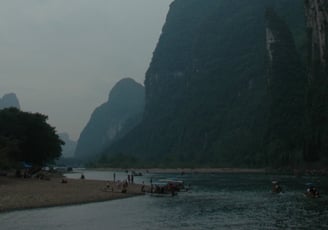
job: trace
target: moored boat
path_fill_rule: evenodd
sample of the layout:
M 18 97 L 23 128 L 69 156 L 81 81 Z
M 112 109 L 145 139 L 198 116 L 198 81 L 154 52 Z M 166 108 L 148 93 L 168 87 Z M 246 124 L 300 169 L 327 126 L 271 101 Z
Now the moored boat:
M 177 195 L 177 191 L 168 183 L 164 182 L 155 182 L 157 183 L 152 183 L 151 186 L 149 194 L 152 196 L 173 196 Z
M 166 179 L 162 179 L 158 181 L 166 183 L 170 186 L 177 192 L 186 192 L 190 190 L 190 184 L 189 186 L 185 186 L 185 184 L 183 180 L 180 180 L 176 178 L 170 178 Z

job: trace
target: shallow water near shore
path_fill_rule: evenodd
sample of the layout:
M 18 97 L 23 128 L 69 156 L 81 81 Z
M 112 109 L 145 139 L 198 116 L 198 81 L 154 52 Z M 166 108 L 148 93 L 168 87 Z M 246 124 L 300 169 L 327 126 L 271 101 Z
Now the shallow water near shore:
M 69 230 L 92 229 L 100 230 L 105 229 L 188 229 L 328 229 L 328 180 L 324 177 L 302 177 L 298 178 L 293 176 L 237 173 L 215 173 L 211 174 L 146 174 L 141 177 L 135 177 L 135 182 L 148 184 L 151 177 L 153 181 L 161 178 L 174 177 L 180 178 L 192 186 L 192 192 L 182 193 L 174 197 L 152 197 L 147 195 L 111 201 L 80 205 L 10 212 L 0 214 L 0 229 L 5 230 L 65 229 Z M 306 182 L 314 182 L 319 187 L 322 197 L 318 199 L 310 199 L 303 197 Z M 84 171 L 84 175 L 89 179 L 113 180 L 113 172 L 103 171 Z M 270 192 L 272 180 L 279 180 L 285 192 L 277 195 Z M 126 179 L 126 172 L 116 172 L 116 180 Z M 72 178 L 78 178 L 80 173 L 66 175 Z

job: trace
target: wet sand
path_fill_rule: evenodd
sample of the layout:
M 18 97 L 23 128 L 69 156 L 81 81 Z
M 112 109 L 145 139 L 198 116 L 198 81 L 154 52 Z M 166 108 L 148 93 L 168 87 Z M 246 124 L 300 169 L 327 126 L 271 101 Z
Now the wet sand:
M 3 212 L 16 210 L 36 208 L 57 206 L 97 202 L 125 198 L 137 195 L 142 195 L 141 189 L 141 185 L 128 185 L 127 192 L 122 194 L 121 188 L 112 182 L 92 180 L 72 179 L 66 179 L 67 183 L 62 183 L 62 178 L 52 178 L 49 180 L 41 180 L 34 178 L 27 179 L 10 177 L 0 177 L 0 212 Z M 115 188 L 113 192 L 111 188 Z M 111 187 L 108 189 L 107 185 Z

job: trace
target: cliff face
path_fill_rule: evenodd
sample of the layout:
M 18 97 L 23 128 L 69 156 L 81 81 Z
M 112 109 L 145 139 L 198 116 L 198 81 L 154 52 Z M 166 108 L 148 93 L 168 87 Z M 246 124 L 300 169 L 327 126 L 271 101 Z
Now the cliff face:
M 305 158 L 309 161 L 315 161 L 324 159 L 328 163 L 328 83 L 328 2 L 324 0 L 306 0 L 305 4 L 307 23 L 309 42 L 309 64 L 308 83 L 309 81 L 307 100 L 307 134 L 306 141 Z
M 279 135 L 267 130 L 274 125 L 267 125 L 267 120 L 279 121 L 279 118 L 269 118 L 270 112 L 278 102 L 278 97 L 284 98 L 288 92 L 296 73 L 284 74 L 289 83 L 284 87 L 284 79 L 278 78 L 279 72 L 283 72 L 288 63 L 274 62 L 272 79 L 274 100 L 269 100 L 268 71 L 266 32 L 273 35 L 278 32 L 273 29 L 269 30 L 265 22 L 265 10 L 272 6 L 292 30 L 283 39 L 287 39 L 291 47 L 280 52 L 287 58 L 293 57 L 292 65 L 298 65 L 294 56 L 299 47 L 295 47 L 290 37 L 295 37 L 298 45 L 303 35 L 304 11 L 302 3 L 297 0 L 252 0 L 248 1 L 232 0 L 221 0 L 217 1 L 207 0 L 176 0 L 171 5 L 169 13 L 151 63 L 146 75 L 146 107 L 142 123 L 124 138 L 113 145 L 109 152 L 116 153 L 132 154 L 146 161 L 182 165 L 243 166 L 264 165 L 267 160 L 264 152 L 273 136 Z M 272 60 L 279 55 L 278 48 L 268 55 Z M 281 85 L 284 91 L 280 96 L 279 89 Z M 284 107 L 279 107 L 280 113 Z
M 295 45 L 294 39 L 290 30 L 285 21 L 280 18 L 274 10 L 270 8 L 266 12 L 266 40 L 268 57 L 267 78 L 267 96 L 266 103 L 268 104 L 267 119 L 266 123 L 267 127 L 265 139 L 264 149 L 267 154 L 267 158 L 268 162 L 272 162 L 271 165 L 277 167 L 288 166 L 302 163 L 303 152 L 304 122 L 305 104 L 306 74 L 304 65 L 301 61 L 300 56 Z
M 327 50 L 328 42 L 328 33 L 327 35 L 328 27 L 328 2 L 324 0 L 306 0 L 305 2 L 306 10 L 307 26 L 309 30 L 310 39 L 311 39 L 310 53 L 310 57 L 312 61 L 312 65 L 314 64 L 313 62 L 318 62 L 321 66 L 326 68 L 328 63 L 328 54 Z
M 91 116 L 90 120 L 82 132 L 78 141 L 75 153 L 75 157 L 82 159 L 88 159 L 94 157 L 99 154 L 114 141 L 118 139 L 132 129 L 135 125 L 139 123 L 141 118 L 144 107 L 144 87 L 138 83 L 131 79 L 127 78 L 120 81 L 114 86 L 109 95 L 108 101 L 96 109 Z
M 6 108 L 13 107 L 20 109 L 20 104 L 18 99 L 16 95 L 17 94 L 11 93 L 7 94 L 6 94 L 1 98 L 0 99 L 0 109 Z

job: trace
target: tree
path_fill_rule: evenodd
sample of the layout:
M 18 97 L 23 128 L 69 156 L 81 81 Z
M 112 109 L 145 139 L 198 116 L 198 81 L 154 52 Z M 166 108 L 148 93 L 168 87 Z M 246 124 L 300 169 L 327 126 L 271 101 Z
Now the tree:
M 6 159 L 10 159 L 12 161 L 24 161 L 41 166 L 46 163 L 50 162 L 60 157 L 62 149 L 61 147 L 64 143 L 56 133 L 55 128 L 51 126 L 46 122 L 48 118 L 47 116 L 39 113 L 30 113 L 21 111 L 15 108 L 10 108 L 6 109 L 0 110 L 0 134 L 2 155 L 6 155 Z

